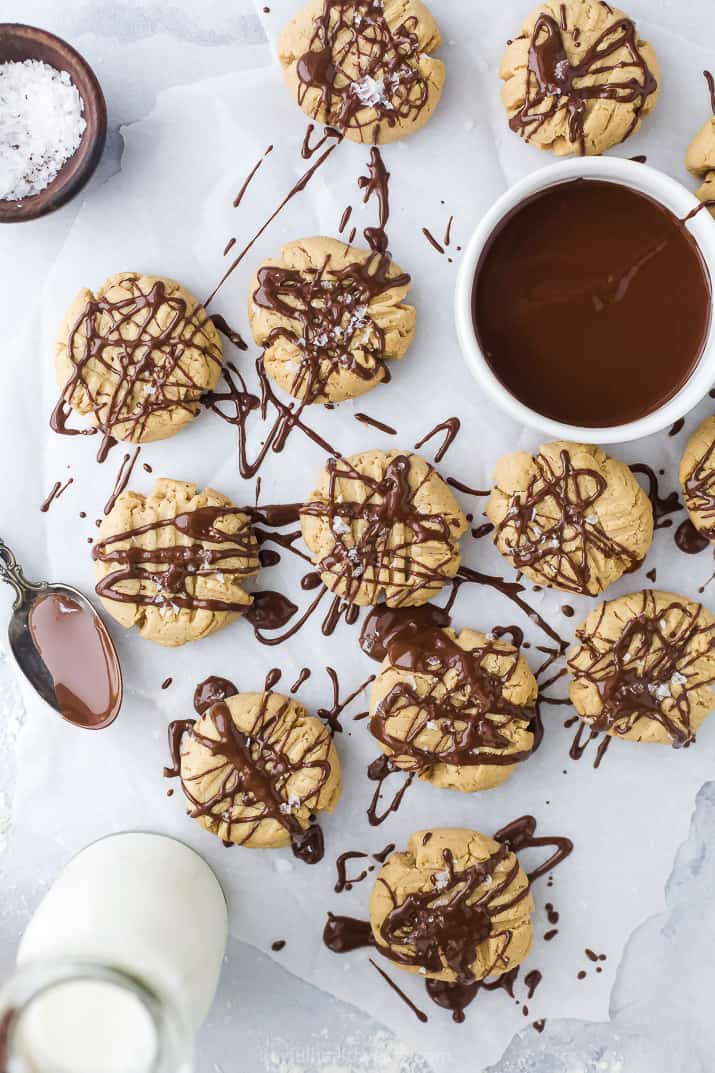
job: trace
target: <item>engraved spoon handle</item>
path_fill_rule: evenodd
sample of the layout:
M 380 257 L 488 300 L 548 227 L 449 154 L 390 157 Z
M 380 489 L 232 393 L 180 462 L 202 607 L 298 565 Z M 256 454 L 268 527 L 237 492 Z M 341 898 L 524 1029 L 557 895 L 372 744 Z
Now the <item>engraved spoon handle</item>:
M 38 591 L 43 586 L 26 580 L 23 571 L 10 547 L 0 537 L 0 580 L 10 585 L 15 591 L 15 598 L 13 606 L 16 610 L 21 605 L 24 595 Z

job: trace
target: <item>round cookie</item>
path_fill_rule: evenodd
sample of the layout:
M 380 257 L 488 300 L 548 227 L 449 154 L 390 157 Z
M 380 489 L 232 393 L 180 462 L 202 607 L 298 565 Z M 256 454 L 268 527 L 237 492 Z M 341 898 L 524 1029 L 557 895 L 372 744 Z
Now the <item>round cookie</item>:
M 340 762 L 329 729 L 295 700 L 273 692 L 261 693 L 238 693 L 208 705 L 196 723 L 180 725 L 184 731 L 179 748 L 181 784 L 192 816 L 202 827 L 226 842 L 254 848 L 272 848 L 291 845 L 300 857 L 308 841 L 307 832 L 321 832 L 310 823 L 317 812 L 334 810 L 342 790 Z
M 704 607 L 684 597 L 648 589 L 604 603 L 594 610 L 576 632 L 577 642 L 568 654 L 568 668 L 573 677 L 568 694 L 579 715 L 594 731 L 629 740 L 684 746 L 694 740 L 695 733 L 715 705 L 712 684 L 715 680 L 715 618 Z
M 525 659 L 513 645 L 467 629 L 458 634 L 451 629 L 427 628 L 399 634 L 387 646 L 387 655 L 372 686 L 370 700 L 370 730 L 396 768 L 414 772 L 437 787 L 472 792 L 496 787 L 513 773 L 517 764 L 527 759 L 533 747 L 536 716 L 537 683 Z
M 525 20 L 518 36 L 509 42 L 501 62 L 502 96 L 511 129 L 539 148 L 561 155 L 597 155 L 628 138 L 654 108 L 659 90 L 659 69 L 653 48 L 641 39 L 632 20 L 611 5 L 587 0 L 544 0 Z
M 199 492 L 195 485 L 161 477 L 148 497 L 131 490 L 121 494 L 107 517 L 103 519 L 93 551 L 97 579 L 96 590 L 109 614 L 127 629 L 135 625 L 142 636 L 165 646 L 176 646 L 205 637 L 233 621 L 249 608 L 253 599 L 244 589 L 244 583 L 259 571 L 258 547 L 249 516 L 223 495 L 211 489 Z
M 597 595 L 627 572 L 637 569 L 652 543 L 654 522 L 651 503 L 627 465 L 610 457 L 599 447 L 559 441 L 541 446 L 536 457 L 521 451 L 500 458 L 494 472 L 495 484 L 485 510 L 494 527 L 494 544 L 516 569 L 538 584 L 577 594 Z
M 445 78 L 445 64 L 430 55 L 441 43 L 439 28 L 422 0 L 331 0 L 311 0 L 284 29 L 277 49 L 289 90 L 308 117 L 338 129 L 350 140 L 371 144 L 390 143 L 419 129 L 429 120 L 440 99 Z
M 412 834 L 406 853 L 392 853 L 378 875 L 370 897 L 370 922 L 377 949 L 398 967 L 431 979 L 466 984 L 509 971 L 528 957 L 533 939 L 531 917 L 534 907 L 526 875 L 509 847 L 470 829 L 433 829 Z
M 184 288 L 174 280 L 128 272 L 110 277 L 96 293 L 84 288 L 73 301 L 59 329 L 56 345 L 56 375 L 62 394 L 53 414 L 52 423 L 56 431 L 65 432 L 70 410 L 89 416 L 104 438 L 99 457 L 106 453 L 113 439 L 138 443 L 163 439 L 175 434 L 198 414 L 202 395 L 217 385 L 222 369 L 222 345 L 217 331 L 202 305 Z
M 696 191 L 696 195 L 702 202 L 715 202 L 715 114 L 703 126 L 691 143 L 687 151 L 685 163 L 687 168 L 693 176 L 701 181 L 701 187 Z M 710 213 L 715 215 L 715 203 L 709 206 Z M 713 109 L 715 112 L 715 92 L 713 98 Z
M 340 402 L 363 394 L 390 376 L 385 360 L 402 358 L 413 341 L 416 317 L 414 307 L 404 304 L 411 280 L 387 255 L 350 247 L 332 238 L 315 237 L 293 242 L 282 248 L 280 259 L 263 262 L 250 286 L 249 318 L 255 342 L 264 349 L 264 365 L 267 373 L 289 394 L 307 403 Z
M 703 421 L 693 434 L 687 444 L 681 461 L 679 474 L 684 496 L 685 505 L 695 529 L 711 542 L 715 542 L 715 417 L 711 416 Z
M 318 486 L 300 510 L 302 534 L 325 586 L 353 605 L 375 605 L 383 595 L 388 606 L 415 606 L 428 602 L 458 570 L 460 562 L 459 540 L 468 524 L 448 486 L 431 465 L 418 455 L 394 450 L 387 453 L 375 449 L 348 458 L 330 459 L 319 478 Z

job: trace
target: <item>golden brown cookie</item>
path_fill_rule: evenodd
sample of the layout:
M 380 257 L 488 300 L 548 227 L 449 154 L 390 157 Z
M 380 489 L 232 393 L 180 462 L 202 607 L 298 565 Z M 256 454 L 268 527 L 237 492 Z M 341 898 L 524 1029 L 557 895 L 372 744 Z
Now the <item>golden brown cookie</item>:
M 693 525 L 708 540 L 715 543 L 715 417 L 711 416 L 703 421 L 693 434 L 687 444 L 680 465 L 680 479 L 683 489 L 685 505 Z
M 385 361 L 402 358 L 412 342 L 415 328 L 415 308 L 404 303 L 411 280 L 387 255 L 353 248 L 332 238 L 313 237 L 293 242 L 282 248 L 280 259 L 263 262 L 250 286 L 249 318 L 255 342 L 264 349 L 265 371 L 288 393 L 308 403 L 340 402 L 363 394 L 390 376 Z
M 93 554 L 96 563 L 97 591 L 108 613 L 127 629 L 135 625 L 142 636 L 165 646 L 175 646 L 207 636 L 239 617 L 253 602 L 243 585 L 259 570 L 258 547 L 249 516 L 220 493 L 208 488 L 200 493 L 194 484 L 160 478 L 149 497 L 130 490 L 121 494 L 100 528 Z
M 493 640 L 478 631 L 426 628 L 398 633 L 387 645 L 387 653 L 370 693 L 370 730 L 395 767 L 412 771 L 435 786 L 471 792 L 492 788 L 507 779 L 532 751 L 536 718 L 537 683 L 525 659 L 513 645 L 501 640 Z
M 534 907 L 526 875 L 508 846 L 469 829 L 432 829 L 412 834 L 406 852 L 392 854 L 379 873 L 370 897 L 370 922 L 377 949 L 398 967 L 434 980 L 469 983 L 509 971 L 527 957 L 534 937 L 530 917 Z
M 311 0 L 284 29 L 277 48 L 287 84 L 302 110 L 311 118 L 340 130 L 349 140 L 374 144 L 390 142 L 412 133 L 427 122 L 439 102 L 445 78 L 445 64 L 429 55 L 441 45 L 438 26 L 422 0 L 339 0 Z
M 342 788 L 339 758 L 328 729 L 295 700 L 274 692 L 224 695 L 224 699 L 208 704 L 197 722 L 173 724 L 182 732 L 179 747 L 179 772 L 190 815 L 206 830 L 227 842 L 254 848 L 271 848 L 292 845 L 296 855 L 313 864 L 322 854 L 321 829 L 311 826 L 311 815 L 336 808 Z
M 599 447 L 560 441 L 543 445 L 535 457 L 524 451 L 504 456 L 497 463 L 494 476 L 495 483 L 485 512 L 495 527 L 494 544 L 516 569 L 538 584 L 578 594 L 597 595 L 627 572 L 637 568 L 651 545 L 654 525 L 651 503 L 627 465 L 610 457 Z
M 613 6 L 593 0 L 544 0 L 526 19 L 519 34 L 508 43 L 501 65 L 502 97 L 512 129 L 534 145 L 559 155 L 580 154 L 597 155 L 628 138 L 654 108 L 659 90 L 659 69 L 653 48 L 641 38 L 633 21 Z
M 460 563 L 459 540 L 468 524 L 448 486 L 435 470 L 420 456 L 395 450 L 388 453 L 373 450 L 349 458 L 331 459 L 320 475 L 318 486 L 301 509 L 301 526 L 304 540 L 326 587 L 352 604 L 369 605 L 378 603 L 382 595 L 389 606 L 414 606 L 428 602 L 457 571 Z
M 693 741 L 696 732 L 715 705 L 712 684 L 715 680 L 715 618 L 703 606 L 684 597 L 650 589 L 621 597 L 598 606 L 577 630 L 575 645 L 568 654 L 568 669 L 573 677 L 568 694 L 581 718 L 594 730 L 628 740 L 683 746 Z
M 222 349 L 219 334 L 204 309 L 186 289 L 173 280 L 129 272 L 110 277 L 96 293 L 84 288 L 71 305 L 60 328 L 56 345 L 56 375 L 62 394 L 53 414 L 53 428 L 63 432 L 71 410 L 88 415 L 104 438 L 100 456 L 106 453 L 113 439 L 138 443 L 163 439 L 175 434 L 198 414 L 203 393 L 215 387 L 221 375 Z
M 696 194 L 702 202 L 715 202 L 715 114 L 704 125 L 690 144 L 686 156 L 686 166 L 691 173 L 702 182 Z M 710 73 L 706 72 L 713 113 L 715 113 L 715 84 Z M 710 213 L 715 215 L 715 203 L 709 206 Z

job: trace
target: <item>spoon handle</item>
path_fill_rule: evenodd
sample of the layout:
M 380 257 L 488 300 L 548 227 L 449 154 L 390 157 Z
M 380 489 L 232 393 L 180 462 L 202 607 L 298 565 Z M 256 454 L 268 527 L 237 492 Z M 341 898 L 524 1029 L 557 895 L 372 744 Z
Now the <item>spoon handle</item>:
M 13 608 L 18 608 L 21 604 L 25 594 L 38 591 L 42 586 L 31 582 L 26 579 L 20 566 L 17 562 L 15 555 L 6 543 L 0 537 L 0 580 L 10 585 L 16 592 Z

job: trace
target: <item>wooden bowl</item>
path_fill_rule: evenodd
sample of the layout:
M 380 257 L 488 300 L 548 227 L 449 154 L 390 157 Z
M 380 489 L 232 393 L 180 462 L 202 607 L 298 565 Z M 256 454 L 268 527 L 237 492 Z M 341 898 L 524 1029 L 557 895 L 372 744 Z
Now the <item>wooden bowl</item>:
M 96 168 L 104 148 L 107 130 L 107 116 L 105 100 L 97 78 L 87 62 L 69 45 L 61 39 L 42 29 L 11 23 L 0 23 L 0 63 L 30 59 L 42 61 L 57 69 L 68 72 L 83 101 L 86 126 L 75 154 L 66 162 L 52 182 L 41 192 L 18 201 L 0 200 L 0 222 L 19 222 L 37 218 L 54 211 L 74 197 L 86 184 Z

